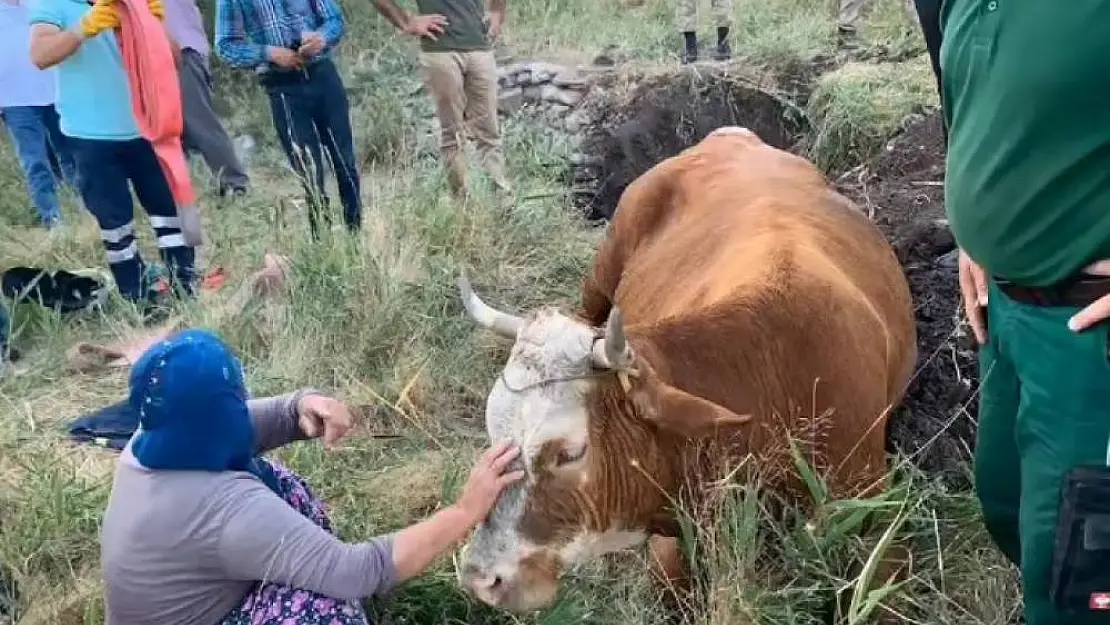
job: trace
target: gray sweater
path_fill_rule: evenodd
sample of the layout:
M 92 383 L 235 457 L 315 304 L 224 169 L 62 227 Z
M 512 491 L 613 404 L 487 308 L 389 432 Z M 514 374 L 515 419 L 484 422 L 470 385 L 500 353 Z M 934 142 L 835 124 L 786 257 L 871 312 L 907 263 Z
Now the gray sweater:
M 112 492 L 101 529 L 102 571 L 106 587 L 106 625 L 215 625 L 238 605 L 259 579 L 284 584 L 340 599 L 360 599 L 389 590 L 396 580 L 390 535 L 359 544 L 345 544 L 301 515 L 251 474 L 243 472 L 153 471 L 142 468 L 127 446 L 118 462 Z M 293 394 L 249 401 L 258 452 L 264 452 L 302 438 L 295 413 L 297 402 L 305 390 Z

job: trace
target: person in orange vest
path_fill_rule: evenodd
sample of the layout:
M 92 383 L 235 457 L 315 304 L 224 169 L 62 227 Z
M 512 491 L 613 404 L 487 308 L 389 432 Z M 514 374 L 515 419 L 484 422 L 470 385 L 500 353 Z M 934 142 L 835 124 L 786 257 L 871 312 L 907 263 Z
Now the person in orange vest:
M 56 67 L 57 87 L 56 102 L 62 134 L 66 135 L 78 168 L 80 194 L 87 209 L 96 218 L 112 275 L 122 296 L 134 304 L 151 320 L 164 318 L 167 311 L 157 291 L 144 279 L 146 268 L 135 239 L 132 191 L 137 196 L 155 233 L 157 245 L 178 293 L 192 294 L 194 283 L 194 249 L 185 242 L 174 196 L 151 143 L 141 136 L 131 101 L 129 81 L 115 33 L 120 21 L 112 0 L 98 0 L 93 4 L 80 0 L 36 0 L 30 14 L 31 33 L 30 54 L 32 62 L 41 69 Z M 161 0 L 150 0 L 151 11 L 160 17 L 162 12 Z

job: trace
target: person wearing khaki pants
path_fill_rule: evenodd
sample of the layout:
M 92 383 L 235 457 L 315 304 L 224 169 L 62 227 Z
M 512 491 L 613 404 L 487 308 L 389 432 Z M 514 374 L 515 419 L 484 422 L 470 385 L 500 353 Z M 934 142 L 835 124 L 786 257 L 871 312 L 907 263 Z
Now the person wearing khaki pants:
M 696 31 L 698 26 L 699 0 L 677 0 L 676 5 L 676 24 L 684 39 L 684 47 L 682 62 L 688 64 L 698 60 L 699 50 Z M 722 61 L 730 59 L 732 55 L 729 39 L 729 33 L 732 22 L 733 8 L 732 0 L 711 0 L 710 4 L 713 18 L 717 31 L 717 42 L 714 56 L 716 60 Z
M 374 0 L 377 10 L 404 33 L 420 38 L 421 43 L 420 64 L 424 81 L 433 99 L 441 129 L 441 151 L 451 192 L 457 198 L 465 198 L 467 165 L 463 147 L 463 136 L 472 135 L 483 168 L 499 191 L 508 192 L 510 188 L 504 170 L 499 119 L 497 115 L 498 78 L 492 43 L 499 36 L 504 17 L 505 0 L 491 0 L 487 14 L 480 0 L 416 0 L 420 14 L 410 15 L 391 0 Z

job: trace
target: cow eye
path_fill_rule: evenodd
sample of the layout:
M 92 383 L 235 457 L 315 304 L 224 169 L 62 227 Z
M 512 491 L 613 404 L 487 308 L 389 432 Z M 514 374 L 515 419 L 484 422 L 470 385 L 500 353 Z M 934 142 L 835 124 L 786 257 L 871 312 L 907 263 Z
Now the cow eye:
M 569 449 L 564 448 L 560 451 L 556 462 L 557 466 L 564 466 L 564 465 L 576 462 L 582 459 L 586 453 L 587 445 L 583 445 L 577 449 Z

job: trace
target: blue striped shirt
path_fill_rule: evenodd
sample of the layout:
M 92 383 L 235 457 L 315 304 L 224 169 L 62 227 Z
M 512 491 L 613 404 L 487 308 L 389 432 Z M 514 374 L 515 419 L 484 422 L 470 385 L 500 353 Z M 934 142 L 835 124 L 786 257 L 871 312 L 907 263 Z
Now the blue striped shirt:
M 218 57 L 232 67 L 254 68 L 261 72 L 271 69 L 266 50 L 268 46 L 288 48 L 300 38 L 301 31 L 318 31 L 324 37 L 325 47 L 316 59 L 326 57 L 342 38 L 345 30 L 345 21 L 336 0 L 216 0 L 215 47 Z

